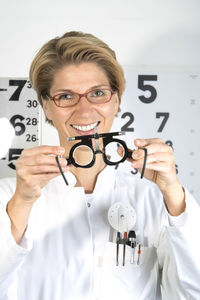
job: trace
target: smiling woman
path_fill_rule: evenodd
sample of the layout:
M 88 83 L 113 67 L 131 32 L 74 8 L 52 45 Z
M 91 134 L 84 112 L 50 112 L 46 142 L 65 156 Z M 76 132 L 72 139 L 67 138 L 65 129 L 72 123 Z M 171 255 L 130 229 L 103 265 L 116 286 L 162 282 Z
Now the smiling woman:
M 101 101 L 96 100 L 97 96 L 95 98 L 95 102 L 91 100 L 91 95 L 93 96 L 94 92 L 102 93 L 106 88 L 106 91 L 110 88 L 108 79 L 100 67 L 93 63 L 83 63 L 79 65 L 72 65 L 64 67 L 55 74 L 53 83 L 49 93 L 55 96 L 58 90 L 62 90 L 71 91 L 71 93 L 81 93 L 84 95 L 78 96 L 79 101 L 72 105 L 68 105 L 69 100 L 63 100 L 68 103 L 63 107 L 56 106 L 54 102 L 55 101 L 43 100 L 43 107 L 47 117 L 57 129 L 59 134 L 61 144 L 65 149 L 68 155 L 71 146 L 67 141 L 67 137 L 86 134 L 93 134 L 96 126 L 98 127 L 98 132 L 108 132 L 112 126 L 113 120 L 118 110 L 118 102 L 119 102 L 117 93 L 108 91 L 105 98 L 103 96 L 104 103 L 101 96 Z M 94 88 L 98 85 L 98 89 Z
M 125 83 L 123 72 L 112 49 L 102 41 L 92 35 L 73 31 L 51 40 L 43 46 L 34 59 L 30 69 L 30 78 L 46 116 L 46 120 L 56 128 L 61 143 L 57 146 L 43 146 L 24 150 L 16 163 L 16 180 L 8 179 L 0 180 L 0 300 L 80 300 L 97 299 L 101 300 L 120 299 L 132 300 L 161 299 L 199 299 L 200 291 L 199 283 L 200 273 L 200 246 L 196 237 L 200 226 L 200 210 L 198 205 L 177 178 L 172 149 L 159 138 L 137 139 L 133 142 L 134 152 L 127 148 L 124 141 L 110 138 L 122 134 L 121 132 L 109 133 L 115 116 L 118 112 Z M 111 166 L 126 160 L 147 179 L 142 180 L 133 178 L 131 174 L 121 172 Z M 109 210 L 109 223 L 107 216 Z
M 79 32 L 69 32 L 60 37 L 51 40 L 43 46 L 34 59 L 30 71 L 30 78 L 40 101 L 43 99 L 47 99 L 50 94 L 50 89 L 54 80 L 55 73 L 65 67 L 72 65 L 77 66 L 83 63 L 91 63 L 95 64 L 105 73 L 106 81 L 108 81 L 110 88 L 118 93 L 119 101 L 120 103 L 122 94 L 124 90 L 125 84 L 124 74 L 122 69 L 118 62 L 117 62 L 115 53 L 107 44 L 90 34 L 86 34 Z M 62 89 L 59 89 L 55 92 L 62 92 Z

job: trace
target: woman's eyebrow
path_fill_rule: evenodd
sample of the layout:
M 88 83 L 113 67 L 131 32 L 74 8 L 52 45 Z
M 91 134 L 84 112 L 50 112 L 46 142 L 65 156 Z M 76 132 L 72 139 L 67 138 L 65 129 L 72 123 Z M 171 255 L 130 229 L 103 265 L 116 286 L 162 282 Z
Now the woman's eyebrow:
M 91 87 L 88 89 L 87 90 L 87 91 L 99 88 L 107 87 L 108 89 L 109 85 L 107 84 L 99 84 L 101 85 L 96 85 Z M 62 92 L 66 92 L 67 91 L 68 92 L 75 93 L 75 91 L 70 89 L 58 89 L 53 93 Z
M 58 89 L 54 91 L 54 93 L 63 92 L 70 92 L 74 93 L 74 91 L 70 89 Z
M 109 87 L 109 85 L 107 84 L 102 84 L 100 85 L 96 85 L 90 88 L 91 89 L 93 89 L 105 87 Z

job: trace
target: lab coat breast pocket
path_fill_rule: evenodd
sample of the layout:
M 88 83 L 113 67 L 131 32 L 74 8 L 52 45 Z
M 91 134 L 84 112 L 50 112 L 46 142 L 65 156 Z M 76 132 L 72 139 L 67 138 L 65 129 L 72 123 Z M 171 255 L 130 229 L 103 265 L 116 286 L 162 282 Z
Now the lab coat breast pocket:
M 136 247 L 134 255 L 134 264 L 132 258 L 133 252 L 133 248 L 127 245 L 125 252 L 125 264 L 123 267 L 123 246 L 121 243 L 119 246 L 119 263 L 120 264 L 116 265 L 116 244 L 111 242 L 107 242 L 105 248 L 101 275 L 100 286 L 100 295 L 99 300 L 122 299 L 130 300 L 137 299 L 155 299 L 158 279 L 158 266 L 156 250 L 154 246 L 148 247 Z

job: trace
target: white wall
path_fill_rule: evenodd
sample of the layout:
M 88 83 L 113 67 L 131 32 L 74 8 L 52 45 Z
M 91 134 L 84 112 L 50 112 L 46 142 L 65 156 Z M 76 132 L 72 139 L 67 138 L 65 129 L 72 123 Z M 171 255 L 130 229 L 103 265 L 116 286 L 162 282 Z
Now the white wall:
M 136 67 L 152 67 L 159 66 L 160 68 L 200 70 L 200 0 L 194 0 L 97 0 L 75 0 L 71 1 L 65 0 L 13 0 L 9 1 L 5 0 L 0 0 L 0 76 L 27 76 L 31 61 L 35 53 L 45 41 L 55 36 L 60 35 L 66 31 L 71 30 L 78 30 L 90 32 L 105 40 L 112 47 L 116 50 L 119 61 L 124 65 L 133 65 Z

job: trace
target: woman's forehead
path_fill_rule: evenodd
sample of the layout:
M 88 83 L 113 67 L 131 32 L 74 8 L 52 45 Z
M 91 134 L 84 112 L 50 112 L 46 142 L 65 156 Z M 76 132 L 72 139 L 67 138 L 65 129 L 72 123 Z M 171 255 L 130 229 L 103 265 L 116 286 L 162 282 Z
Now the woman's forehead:
M 102 68 L 100 68 L 97 64 L 93 63 L 82 63 L 78 65 L 74 65 L 65 66 L 61 69 L 59 70 L 55 73 L 53 83 L 50 90 L 56 92 L 57 90 L 64 89 L 68 89 L 73 90 L 77 92 L 83 92 L 88 89 L 97 86 L 109 86 L 109 81 L 105 73 Z

